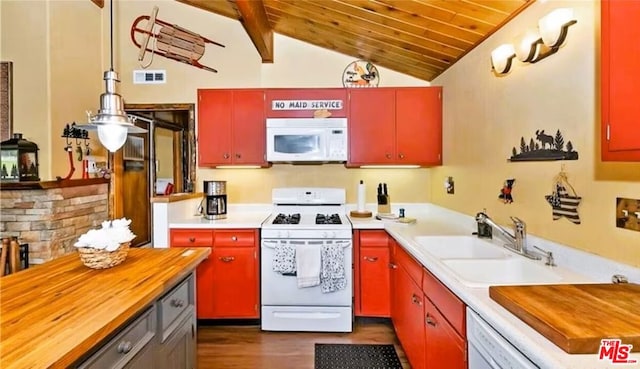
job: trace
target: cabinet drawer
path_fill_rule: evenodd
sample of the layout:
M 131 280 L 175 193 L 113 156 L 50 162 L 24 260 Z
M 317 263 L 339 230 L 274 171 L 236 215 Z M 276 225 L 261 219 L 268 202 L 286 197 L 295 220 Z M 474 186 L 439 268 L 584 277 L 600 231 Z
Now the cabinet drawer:
M 230 247 L 245 246 L 250 247 L 255 246 L 256 242 L 256 230 L 214 230 L 214 247 L 225 247 L 232 246 Z
M 416 284 L 420 287 L 422 286 L 422 266 L 410 255 L 399 245 L 396 249 L 396 253 L 395 257 L 396 263 L 404 268 L 408 273 Z
M 465 304 L 454 294 L 435 277 L 428 270 L 424 269 L 422 287 L 425 294 L 433 303 L 454 328 L 462 337 L 466 337 L 465 320 L 466 322 L 465 313 L 466 313 Z
M 135 357 L 137 353 L 144 349 L 146 345 L 150 343 L 155 334 L 156 308 L 153 306 L 148 309 L 139 317 L 127 326 L 111 340 L 85 361 L 77 368 L 82 369 L 96 369 L 121 368 Z
M 360 236 L 360 247 L 389 247 L 389 237 L 385 230 L 363 230 L 359 232 Z
M 185 280 L 175 287 L 163 297 L 159 301 L 159 320 L 162 333 L 162 341 L 164 341 L 169 334 L 174 330 L 177 323 L 176 321 L 180 315 L 188 309 L 193 309 L 194 300 L 193 296 L 194 282 L 193 274 Z
M 212 246 L 213 242 L 213 232 L 210 230 L 199 230 L 179 229 L 181 230 L 172 229 L 170 232 L 171 246 L 174 247 L 210 246 Z

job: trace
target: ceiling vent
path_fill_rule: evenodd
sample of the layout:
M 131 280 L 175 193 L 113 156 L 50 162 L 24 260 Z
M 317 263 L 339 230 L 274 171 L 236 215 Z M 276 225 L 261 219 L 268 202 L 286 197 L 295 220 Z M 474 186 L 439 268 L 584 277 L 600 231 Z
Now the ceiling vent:
M 166 83 L 166 70 L 133 70 L 133 84 L 162 84 Z

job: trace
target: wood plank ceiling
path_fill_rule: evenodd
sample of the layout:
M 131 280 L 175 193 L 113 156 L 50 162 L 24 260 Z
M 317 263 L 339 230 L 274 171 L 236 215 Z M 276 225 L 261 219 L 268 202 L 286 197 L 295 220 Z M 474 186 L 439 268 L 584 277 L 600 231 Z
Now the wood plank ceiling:
M 183 3 L 240 21 L 247 31 L 264 62 L 273 62 L 273 32 L 328 49 L 424 80 L 430 81 L 439 75 L 514 16 L 531 4 L 533 0 L 218 0 L 177 0 Z

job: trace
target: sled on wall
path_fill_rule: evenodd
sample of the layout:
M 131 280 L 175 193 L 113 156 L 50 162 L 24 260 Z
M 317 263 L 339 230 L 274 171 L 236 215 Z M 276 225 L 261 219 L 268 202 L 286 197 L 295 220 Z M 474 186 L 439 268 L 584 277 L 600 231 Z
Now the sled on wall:
M 181 27 L 166 22 L 157 18 L 158 11 L 158 7 L 154 6 L 151 15 L 144 15 L 136 18 L 131 27 L 131 38 L 133 42 L 139 49 L 138 60 L 142 62 L 147 52 L 158 55 L 216 73 L 216 69 L 201 64 L 198 61 L 203 55 L 205 51 L 205 45 L 208 43 L 225 48 L 225 46 Z

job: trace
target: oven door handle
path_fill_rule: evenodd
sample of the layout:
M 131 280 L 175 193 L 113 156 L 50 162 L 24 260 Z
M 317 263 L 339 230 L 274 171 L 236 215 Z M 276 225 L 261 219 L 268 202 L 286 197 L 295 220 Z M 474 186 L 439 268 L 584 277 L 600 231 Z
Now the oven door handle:
M 273 249 L 280 243 L 283 241 L 273 240 L 262 240 L 262 246 Z M 352 246 L 352 242 L 349 240 L 343 240 L 341 241 L 334 241 L 334 244 L 338 244 L 343 248 L 347 248 Z M 295 240 L 297 241 L 282 243 L 287 244 L 293 247 L 297 245 L 302 245 L 307 244 L 307 241 L 301 241 Z M 327 241 L 322 241 L 321 245 L 327 245 L 330 243 Z M 314 240 L 313 242 L 318 242 Z
M 278 241 L 272 240 L 262 240 L 262 245 L 263 247 L 267 247 L 272 249 L 276 249 L 275 248 L 278 243 Z

